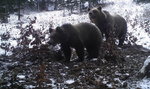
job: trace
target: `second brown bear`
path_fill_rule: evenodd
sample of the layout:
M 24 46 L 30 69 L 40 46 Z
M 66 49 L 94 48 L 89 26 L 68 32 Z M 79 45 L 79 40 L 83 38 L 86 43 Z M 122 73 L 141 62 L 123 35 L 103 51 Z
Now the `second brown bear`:
M 113 35 L 113 37 L 117 37 L 119 40 L 119 44 L 117 45 L 122 46 L 123 44 L 126 36 L 127 30 L 127 25 L 126 20 L 122 17 L 118 15 L 111 15 L 108 11 L 102 10 L 101 6 L 99 6 L 99 7 L 91 9 L 89 9 L 89 17 L 92 23 L 93 23 L 98 26 L 98 27 L 101 31 L 103 36 L 104 34 L 106 38 L 106 40 Z

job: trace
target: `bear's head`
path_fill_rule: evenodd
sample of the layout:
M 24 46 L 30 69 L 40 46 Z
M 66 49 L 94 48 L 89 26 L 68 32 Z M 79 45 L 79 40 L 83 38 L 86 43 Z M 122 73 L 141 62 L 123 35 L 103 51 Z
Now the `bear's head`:
M 65 36 L 66 37 L 64 33 L 62 28 L 60 27 L 55 28 L 57 29 L 53 29 L 51 28 L 49 29 L 50 35 L 50 39 L 49 44 L 51 45 L 55 45 L 60 43 L 65 42 L 65 38 L 66 40 Z
M 89 14 L 88 12 L 89 16 L 89 17 L 92 23 L 96 23 L 101 20 L 105 19 L 106 17 L 105 13 L 102 11 L 102 7 L 100 6 L 98 7 L 96 7 L 91 9 L 89 8 L 88 10 Z

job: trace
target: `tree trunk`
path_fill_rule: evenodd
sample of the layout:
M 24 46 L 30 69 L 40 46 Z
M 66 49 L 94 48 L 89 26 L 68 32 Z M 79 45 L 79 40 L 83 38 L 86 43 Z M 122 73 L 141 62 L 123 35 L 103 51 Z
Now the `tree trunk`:
M 58 2 L 57 4 L 58 0 L 55 0 L 55 3 L 54 10 L 57 10 Z
M 21 4 L 20 0 L 18 0 L 18 19 L 19 21 L 21 16 L 20 11 L 20 5 L 21 7 L 20 3 Z

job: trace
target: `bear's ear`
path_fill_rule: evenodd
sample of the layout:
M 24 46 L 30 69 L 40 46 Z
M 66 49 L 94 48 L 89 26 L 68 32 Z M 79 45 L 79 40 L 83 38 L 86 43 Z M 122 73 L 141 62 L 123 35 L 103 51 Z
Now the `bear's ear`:
M 62 33 L 63 31 L 61 27 L 57 27 L 56 30 L 57 32 Z
M 100 7 L 99 5 L 97 9 L 101 11 L 102 9 L 101 5 Z
M 49 27 L 49 31 L 50 33 L 54 31 L 54 29 L 50 28 Z

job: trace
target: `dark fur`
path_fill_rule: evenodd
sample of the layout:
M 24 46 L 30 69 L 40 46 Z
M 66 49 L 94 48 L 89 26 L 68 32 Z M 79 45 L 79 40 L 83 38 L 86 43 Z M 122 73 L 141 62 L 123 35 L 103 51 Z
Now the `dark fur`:
M 90 10 L 89 8 L 89 17 L 92 23 L 96 24 L 101 31 L 103 36 L 105 33 L 106 40 L 113 35 L 113 37 L 118 37 L 119 41 L 119 46 L 122 46 L 124 42 L 126 36 L 127 30 L 127 25 L 126 20 L 122 17 L 118 15 L 112 15 L 107 11 L 101 9 L 103 8 L 99 7 L 98 8 L 94 8 Z
M 84 48 L 86 48 L 88 53 L 89 58 L 97 58 L 99 54 L 99 49 L 101 45 L 102 41 L 102 36 L 100 31 L 99 28 L 92 24 L 88 23 L 80 23 L 76 25 L 66 24 L 62 25 L 61 27 L 57 27 L 56 30 L 49 31 L 51 32 L 50 39 L 50 43 L 59 43 L 61 44 L 61 48 L 65 56 L 66 60 L 66 61 L 70 61 L 71 53 L 71 46 L 73 49 L 74 47 L 79 58 L 79 61 L 83 61 L 84 59 Z

